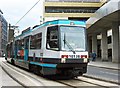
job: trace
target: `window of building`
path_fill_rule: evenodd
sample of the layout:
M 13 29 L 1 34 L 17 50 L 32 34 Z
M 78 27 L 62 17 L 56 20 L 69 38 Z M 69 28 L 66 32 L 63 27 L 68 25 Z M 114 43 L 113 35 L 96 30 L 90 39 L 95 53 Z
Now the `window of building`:
M 112 42 L 111 36 L 109 36 L 107 37 L 108 41 L 108 44 L 111 44 Z
M 99 8 L 95 7 L 94 8 L 92 7 L 88 8 L 90 7 L 83 7 L 85 8 L 81 7 L 83 8 L 78 7 L 80 8 L 76 7 L 72 8 L 74 7 L 45 7 L 45 12 L 48 13 L 93 13 Z

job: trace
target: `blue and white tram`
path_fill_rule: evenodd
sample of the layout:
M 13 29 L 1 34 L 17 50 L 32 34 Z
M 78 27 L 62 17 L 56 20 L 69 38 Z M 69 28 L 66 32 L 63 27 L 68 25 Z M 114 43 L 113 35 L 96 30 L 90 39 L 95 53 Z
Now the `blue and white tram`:
M 87 65 L 89 60 L 88 58 L 88 54 L 86 40 L 86 35 L 85 22 L 81 21 L 63 20 L 53 20 L 55 21 L 50 21 L 43 24 L 34 28 L 28 28 L 28 29 L 23 31 L 21 35 L 17 36 L 14 41 L 14 58 L 12 59 L 12 63 L 13 63 L 20 66 L 40 74 L 47 75 L 53 75 L 58 74 L 70 76 L 75 77 L 87 72 Z

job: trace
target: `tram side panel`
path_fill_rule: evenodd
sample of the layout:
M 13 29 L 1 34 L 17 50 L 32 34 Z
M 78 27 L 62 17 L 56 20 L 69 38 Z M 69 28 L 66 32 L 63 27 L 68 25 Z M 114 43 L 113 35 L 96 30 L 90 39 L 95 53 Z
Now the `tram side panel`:
M 42 61 L 41 61 L 43 57 L 43 55 L 44 51 L 43 53 L 44 49 L 43 51 L 44 47 L 46 38 L 45 34 L 46 28 L 45 26 L 41 28 L 36 30 L 33 32 L 32 31 L 32 36 L 34 36 L 40 34 L 39 37 L 40 38 L 39 41 L 38 45 L 39 43 L 40 47 L 37 45 L 37 41 L 36 43 L 33 39 L 33 42 L 31 38 L 31 42 L 29 52 L 29 60 L 28 58 L 29 62 L 29 68 L 30 70 L 36 72 L 34 73 L 38 73 L 43 74 L 43 70 L 42 72 L 43 68 Z M 34 44 L 36 45 L 31 45 Z

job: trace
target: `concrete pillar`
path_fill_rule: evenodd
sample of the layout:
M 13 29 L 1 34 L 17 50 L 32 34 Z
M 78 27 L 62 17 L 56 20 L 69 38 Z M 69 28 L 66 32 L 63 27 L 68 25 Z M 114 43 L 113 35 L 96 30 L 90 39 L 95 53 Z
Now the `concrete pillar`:
M 118 40 L 119 45 L 119 49 L 118 54 L 119 52 L 118 56 L 119 54 L 118 59 L 119 64 L 120 62 L 120 21 L 119 24 L 119 42 Z
M 102 61 L 108 61 L 108 50 L 107 37 L 107 30 L 103 30 L 105 31 L 102 31 L 101 36 L 102 34 L 101 45 L 101 53 Z
M 92 37 L 92 52 L 96 52 L 97 55 L 97 34 L 93 34 Z
M 89 54 L 92 52 L 92 46 L 91 37 L 89 35 L 87 38 L 87 47 Z
M 113 22 L 112 25 L 112 44 L 113 42 L 112 49 L 112 62 L 118 62 L 116 63 L 120 62 L 119 57 L 120 59 L 120 44 L 119 46 L 120 43 L 119 34 L 120 36 L 119 31 L 120 30 L 119 27 L 118 22 Z

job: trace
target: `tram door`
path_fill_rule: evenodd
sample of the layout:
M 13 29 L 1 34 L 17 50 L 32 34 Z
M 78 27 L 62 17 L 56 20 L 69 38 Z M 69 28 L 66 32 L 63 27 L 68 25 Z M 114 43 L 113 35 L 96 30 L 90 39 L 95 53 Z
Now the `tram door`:
M 25 45 L 24 50 L 24 61 L 27 61 L 28 59 L 29 47 L 29 37 L 26 37 L 24 40 Z

